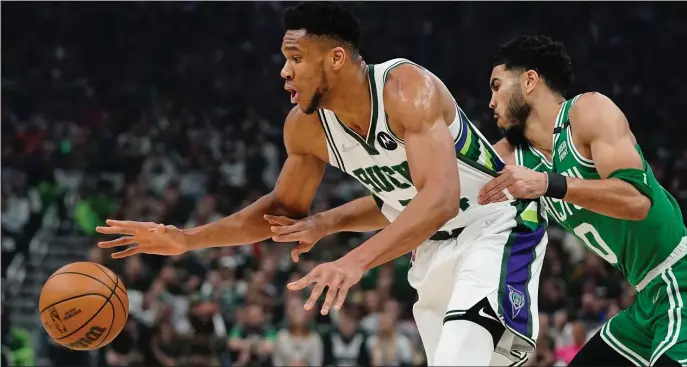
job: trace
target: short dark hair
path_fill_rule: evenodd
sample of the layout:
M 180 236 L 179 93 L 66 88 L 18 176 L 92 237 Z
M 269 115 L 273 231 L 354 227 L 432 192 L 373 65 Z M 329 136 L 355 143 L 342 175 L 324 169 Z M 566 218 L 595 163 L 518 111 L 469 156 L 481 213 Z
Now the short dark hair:
M 493 61 L 493 66 L 504 65 L 507 70 L 517 69 L 534 70 L 540 74 L 549 88 L 565 97 L 572 80 L 572 64 L 569 56 L 563 44 L 545 35 L 521 35 L 501 45 L 496 54 Z
M 318 36 L 325 37 L 344 44 L 354 51 L 358 52 L 361 32 L 358 18 L 350 11 L 337 4 L 328 2 L 306 1 L 288 8 L 285 13 L 283 19 L 283 25 L 286 30 L 305 30 L 307 34 Z

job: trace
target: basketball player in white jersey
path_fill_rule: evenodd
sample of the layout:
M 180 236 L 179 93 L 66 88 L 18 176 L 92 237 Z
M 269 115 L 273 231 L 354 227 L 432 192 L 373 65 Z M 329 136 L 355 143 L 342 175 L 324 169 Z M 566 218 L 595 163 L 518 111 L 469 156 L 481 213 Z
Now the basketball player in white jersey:
M 545 224 L 535 201 L 509 201 L 478 206 L 478 191 L 505 166 L 482 135 L 473 127 L 441 81 L 426 69 L 400 58 L 376 65 L 365 64 L 358 51 L 360 31 L 357 19 L 345 9 L 330 3 L 305 2 L 287 10 L 284 18 L 285 32 L 281 48 L 286 60 L 281 75 L 295 105 L 284 124 L 284 140 L 288 156 L 273 191 L 237 213 L 204 226 L 182 230 L 161 224 L 110 220 L 107 227 L 98 227 L 99 233 L 124 235 L 117 239 L 99 243 L 100 247 L 133 246 L 113 254 L 114 259 L 141 253 L 175 255 L 194 249 L 252 243 L 270 238 L 274 234 L 266 216 L 306 217 L 327 163 L 355 177 L 373 193 L 390 225 L 337 261 L 319 265 L 304 278 L 288 285 L 293 291 L 316 283 L 304 308 L 311 309 L 323 291 L 328 288 L 321 312 L 342 306 L 349 288 L 359 281 L 364 272 L 414 250 L 414 261 L 408 278 L 419 294 L 414 313 L 430 365 L 478 365 L 524 363 L 524 353 L 531 352 L 538 333 L 537 306 L 537 286 L 546 244 Z

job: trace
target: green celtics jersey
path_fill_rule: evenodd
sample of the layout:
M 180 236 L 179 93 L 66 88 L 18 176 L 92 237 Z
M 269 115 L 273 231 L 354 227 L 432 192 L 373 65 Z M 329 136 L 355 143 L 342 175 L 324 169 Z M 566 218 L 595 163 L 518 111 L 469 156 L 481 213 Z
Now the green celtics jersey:
M 675 199 L 658 183 L 643 155 L 644 167 L 643 183 L 647 188 L 646 192 L 652 201 L 652 206 L 646 218 L 641 221 L 622 220 L 602 215 L 561 200 L 545 197 L 541 199 L 549 217 L 559 224 L 568 232 L 573 234 L 589 249 L 607 261 L 622 272 L 633 286 L 637 287 L 651 270 L 662 264 L 671 255 L 681 242 L 687 231 L 684 226 L 681 211 Z M 552 162 L 532 145 L 515 148 L 516 163 L 541 172 L 555 172 L 565 176 L 586 179 L 600 179 L 593 161 L 582 156 L 577 150 L 573 142 L 568 112 L 579 96 L 565 102 L 560 109 L 555 126 Z M 638 145 L 636 150 L 642 155 Z

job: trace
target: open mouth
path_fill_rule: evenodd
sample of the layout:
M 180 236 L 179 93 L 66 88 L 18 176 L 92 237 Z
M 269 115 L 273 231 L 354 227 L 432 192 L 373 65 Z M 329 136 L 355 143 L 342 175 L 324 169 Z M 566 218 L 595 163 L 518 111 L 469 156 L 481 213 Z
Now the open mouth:
M 290 100 L 292 104 L 296 104 L 299 94 L 299 92 L 289 85 L 285 85 L 284 88 L 284 89 L 290 93 Z

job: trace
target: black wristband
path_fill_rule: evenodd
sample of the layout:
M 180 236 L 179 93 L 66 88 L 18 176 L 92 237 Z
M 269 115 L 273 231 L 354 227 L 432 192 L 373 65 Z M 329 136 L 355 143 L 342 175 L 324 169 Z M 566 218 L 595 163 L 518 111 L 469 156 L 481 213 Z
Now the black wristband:
M 563 199 L 567 192 L 567 182 L 565 176 L 560 174 L 556 173 L 547 172 L 548 182 L 547 188 L 544 196 L 559 199 Z

